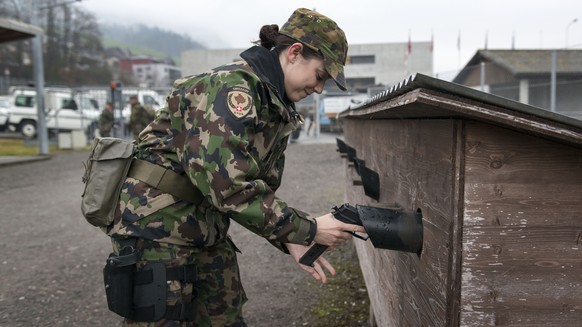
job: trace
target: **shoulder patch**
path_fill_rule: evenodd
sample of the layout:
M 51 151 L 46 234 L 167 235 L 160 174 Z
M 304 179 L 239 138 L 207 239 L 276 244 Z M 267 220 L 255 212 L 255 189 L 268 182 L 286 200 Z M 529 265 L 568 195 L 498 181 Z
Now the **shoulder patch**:
M 240 119 L 246 116 L 250 112 L 253 105 L 253 99 L 250 95 L 248 89 L 240 87 L 234 87 L 229 90 L 226 99 L 228 109 L 233 115 L 236 119 Z

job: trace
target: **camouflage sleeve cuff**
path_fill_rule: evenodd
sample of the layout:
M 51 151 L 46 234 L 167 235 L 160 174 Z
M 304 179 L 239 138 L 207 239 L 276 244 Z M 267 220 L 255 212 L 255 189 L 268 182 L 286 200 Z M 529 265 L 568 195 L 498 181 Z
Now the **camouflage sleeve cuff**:
M 317 227 L 315 220 L 310 220 L 301 216 L 297 216 L 295 219 L 295 226 L 296 230 L 291 238 L 286 241 L 272 239 L 268 240 L 271 244 L 283 252 L 289 255 L 289 252 L 284 243 L 292 243 L 306 245 L 310 245 L 313 241 L 316 235 Z
M 310 220 L 303 218 L 298 218 L 298 226 L 296 231 L 293 237 L 288 242 L 296 244 L 308 245 L 312 242 L 315 236 L 317 228 L 315 221 Z

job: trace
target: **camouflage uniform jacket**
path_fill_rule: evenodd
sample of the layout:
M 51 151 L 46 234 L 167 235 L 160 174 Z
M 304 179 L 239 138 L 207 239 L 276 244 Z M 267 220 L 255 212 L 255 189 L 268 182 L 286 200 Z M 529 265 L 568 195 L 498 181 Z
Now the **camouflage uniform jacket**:
M 114 118 L 113 113 L 112 111 L 107 109 L 103 109 L 99 119 L 99 129 L 100 135 L 104 137 L 108 137 L 111 136 L 111 131 L 114 124 Z
M 159 242 L 198 247 L 209 247 L 225 239 L 231 218 L 255 233 L 264 237 L 274 245 L 285 251 L 284 243 L 310 244 L 316 233 L 316 223 L 301 212 L 290 207 L 274 194 L 280 184 L 284 166 L 284 152 L 290 135 L 302 122 L 301 116 L 297 114 L 292 103 L 284 96 L 283 73 L 276 54 L 256 45 L 241 54 L 245 60 L 222 66 L 200 75 L 177 80 L 167 100 L 167 106 L 160 110 L 155 120 L 140 134 L 139 157 L 186 175 L 205 196 L 207 204 L 198 206 L 179 200 L 140 181 L 128 178 L 123 188 L 114 224 L 107 232 L 111 235 L 134 235 Z

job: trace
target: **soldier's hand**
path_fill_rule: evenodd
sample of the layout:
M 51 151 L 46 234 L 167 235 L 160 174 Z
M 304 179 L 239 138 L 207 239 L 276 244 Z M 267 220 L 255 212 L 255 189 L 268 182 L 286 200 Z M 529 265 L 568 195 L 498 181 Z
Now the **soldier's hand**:
M 353 236 L 348 232 L 365 233 L 364 227 L 359 225 L 347 224 L 337 219 L 330 213 L 316 218 L 317 224 L 317 229 L 314 241 L 317 243 L 328 246 L 336 246 L 340 245 Z
M 291 255 L 301 268 L 302 269 L 312 275 L 315 279 L 320 281 L 323 283 L 327 283 L 327 277 L 325 273 L 324 268 L 333 276 L 336 272 L 332 265 L 321 255 L 314 263 L 314 267 L 310 267 L 305 265 L 299 264 L 299 259 L 306 253 L 310 246 L 306 246 L 298 244 L 287 243 L 285 244 Z

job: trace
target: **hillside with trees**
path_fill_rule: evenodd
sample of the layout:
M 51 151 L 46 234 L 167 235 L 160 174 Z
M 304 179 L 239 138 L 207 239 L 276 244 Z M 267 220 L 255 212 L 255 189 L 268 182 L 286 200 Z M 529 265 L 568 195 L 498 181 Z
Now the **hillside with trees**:
M 174 62 L 178 62 L 182 51 L 189 49 L 204 48 L 201 44 L 192 40 L 187 36 L 153 27 L 143 26 L 100 25 L 95 15 L 80 8 L 70 1 L 60 5 L 50 0 L 13 0 L 9 1 L 0 1 L 0 16 L 30 23 L 34 4 L 39 8 L 38 25 L 45 31 L 43 51 L 46 85 L 58 85 L 74 87 L 92 85 L 108 85 L 113 75 L 107 63 L 106 48 L 110 46 L 122 49 L 130 55 L 145 55 L 157 59 L 166 59 L 171 58 Z M 0 44 L 0 86 L 29 84 L 33 79 L 32 54 L 32 44 L 31 39 Z M 6 87 L 0 87 L 0 92 L 6 92 Z
M 163 59 L 161 56 L 169 57 L 178 62 L 183 51 L 193 49 L 201 49 L 205 47 L 198 42 L 194 41 L 187 35 L 181 35 L 177 33 L 143 25 L 131 26 L 126 26 L 116 24 L 112 25 L 101 25 L 100 29 L 103 34 L 103 41 L 106 46 L 114 46 L 129 49 L 132 53 L 148 55 Z
M 43 52 L 46 85 L 59 85 L 74 86 L 110 83 L 111 75 L 106 62 L 98 24 L 96 18 L 93 14 L 84 11 L 73 5 L 64 5 L 54 6 L 54 1 L 46 0 L 33 0 L 39 8 L 38 24 L 45 31 Z M 32 62 L 31 39 L 0 44 L 0 70 L 11 77 L 11 84 L 26 84 L 33 80 L 32 75 Z M 0 16 L 14 19 L 30 23 L 33 10 L 33 1 L 20 0 L 0 1 Z

